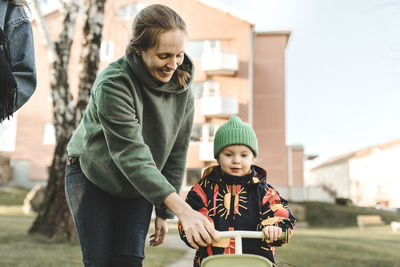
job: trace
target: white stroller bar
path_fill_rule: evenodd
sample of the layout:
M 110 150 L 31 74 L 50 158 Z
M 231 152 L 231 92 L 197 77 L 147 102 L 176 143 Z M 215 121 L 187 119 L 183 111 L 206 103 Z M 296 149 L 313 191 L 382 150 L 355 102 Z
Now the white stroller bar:
M 223 231 L 219 232 L 219 237 L 222 238 L 235 238 L 235 254 L 237 254 L 241 255 L 242 253 L 242 238 L 266 238 L 263 232 L 261 231 L 238 231 L 234 230 L 236 231 Z M 283 231 L 281 236 L 277 239 L 280 240 L 285 240 L 286 244 L 288 241 L 288 231 Z
M 242 238 L 262 238 L 263 236 L 263 232 L 259 231 L 260 232 L 254 231 L 223 231 L 219 233 L 220 238 L 235 238 L 235 254 L 237 254 L 241 255 L 242 253 Z

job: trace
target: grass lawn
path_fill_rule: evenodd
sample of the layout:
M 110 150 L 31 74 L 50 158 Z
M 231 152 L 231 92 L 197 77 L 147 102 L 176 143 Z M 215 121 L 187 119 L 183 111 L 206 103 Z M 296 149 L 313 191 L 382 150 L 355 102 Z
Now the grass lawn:
M 278 266 L 282 267 L 289 266 L 314 266 L 369 267 L 391 267 L 400 266 L 400 233 L 393 233 L 388 225 L 380 227 L 366 227 L 363 231 L 355 227 L 314 229 L 296 229 L 295 234 L 288 244 L 276 249 Z M 51 266 L 63 267 L 74 266 L 82 266 L 80 249 L 77 241 L 53 240 L 38 236 L 27 235 L 26 232 L 33 219 L 28 217 L 9 217 L 0 215 L 0 266 L 4 267 L 13 266 L 42 267 Z M 185 250 L 163 247 L 153 248 L 147 247 L 144 266 L 153 267 L 161 267 L 169 264 L 183 256 Z
M 0 206 L 18 205 L 22 205 L 25 197 L 29 190 L 21 188 L 9 187 L 1 187 L 0 185 Z
M 400 214 L 391 212 L 381 212 L 374 210 L 370 211 L 354 207 L 348 208 L 336 206 L 331 204 L 315 203 L 305 203 L 309 206 L 307 214 L 309 225 L 314 226 L 307 229 L 296 228 L 292 239 L 285 245 L 276 250 L 278 267 L 308 266 L 312 267 L 400 267 L 400 232 L 393 233 L 389 225 L 377 227 L 365 227 L 363 231 L 354 226 L 356 214 L 363 214 L 368 212 L 381 215 L 386 223 L 392 220 L 399 221 Z M 56 240 L 34 235 L 27 235 L 27 231 L 35 217 L 22 214 L 22 202 L 25 194 L 24 190 L 8 191 L 2 190 L 0 194 L 0 267 L 12 266 L 25 267 L 57 267 L 82 266 L 80 248 L 77 241 Z M 146 247 L 146 258 L 144 262 L 144 267 L 163 267 L 180 259 L 186 251 L 182 249 L 162 246 L 160 247 Z M 171 234 L 177 234 L 176 224 L 170 224 L 169 229 Z M 331 215 L 329 220 L 321 221 L 322 213 Z M 314 228 L 318 225 L 324 228 Z M 151 228 L 149 234 L 155 230 Z
M 14 188 L 0 187 L 0 266 L 3 267 L 51 267 L 55 266 L 60 267 L 73 267 L 77 266 L 82 267 L 81 252 L 79 244 L 77 240 L 71 241 L 49 239 L 45 237 L 37 235 L 28 235 L 27 232 L 36 215 L 25 215 L 22 211 L 22 204 L 28 190 L 19 188 Z M 145 256 L 144 267 L 163 267 L 178 260 L 184 255 L 186 251 L 182 249 L 161 246 L 159 247 L 145 247 Z M 171 224 L 170 229 L 171 233 L 177 233 L 176 226 Z M 155 231 L 151 229 L 148 231 Z
M 37 235 L 28 235 L 27 232 L 33 221 L 34 217 L 30 216 L 23 216 L 19 211 L 23 208 L 20 206 L 0 206 L 0 267 L 51 267 L 55 266 L 60 267 L 82 267 L 80 246 L 77 241 L 55 240 Z M 181 258 L 184 254 L 186 250 L 165 247 L 165 245 L 160 247 L 146 247 L 144 266 L 151 267 L 163 267 Z
M 318 267 L 322 266 L 359 267 L 400 267 L 400 232 L 393 233 L 389 225 L 379 227 L 365 227 L 363 231 L 356 227 L 336 228 L 310 229 L 295 229 L 293 237 L 288 244 L 276 249 L 278 266 L 297 266 Z

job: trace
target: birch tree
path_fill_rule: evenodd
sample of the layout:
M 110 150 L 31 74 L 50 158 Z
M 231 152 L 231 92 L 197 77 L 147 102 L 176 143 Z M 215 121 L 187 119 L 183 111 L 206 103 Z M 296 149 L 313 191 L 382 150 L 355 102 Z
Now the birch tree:
M 49 237 L 60 236 L 68 238 L 76 234 L 72 219 L 65 200 L 64 185 L 65 164 L 67 155 L 66 146 L 81 118 L 90 96 L 90 89 L 95 79 L 98 68 L 99 55 L 104 17 L 104 10 L 105 0 L 84 0 L 85 8 L 85 22 L 83 30 L 83 40 L 80 58 L 81 69 L 77 104 L 74 103 L 70 89 L 68 78 L 68 68 L 75 27 L 75 21 L 80 9 L 79 0 L 60 1 L 63 19 L 62 29 L 57 41 L 52 42 L 46 22 L 42 15 L 37 0 L 33 0 L 34 8 L 37 14 L 39 26 L 45 37 L 50 67 L 50 84 L 53 101 L 53 121 L 56 137 L 56 143 L 53 160 L 49 170 L 49 177 L 45 192 L 45 198 L 43 207 L 30 228 L 29 233 L 39 233 Z

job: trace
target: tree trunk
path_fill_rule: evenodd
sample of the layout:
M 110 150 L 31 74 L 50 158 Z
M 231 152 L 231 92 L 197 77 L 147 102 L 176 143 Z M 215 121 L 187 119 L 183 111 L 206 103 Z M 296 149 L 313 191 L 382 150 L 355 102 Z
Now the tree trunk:
M 98 69 L 100 54 L 100 48 L 102 37 L 102 33 L 104 17 L 104 8 L 106 0 L 85 0 L 85 24 L 83 30 L 84 39 L 82 45 L 82 50 L 80 58 L 80 62 L 82 65 L 82 70 L 80 74 L 80 78 L 78 99 L 76 107 L 75 122 L 79 124 L 90 97 L 90 90 L 96 78 Z
M 64 9 L 66 13 L 64 18 L 63 29 L 58 41 L 55 45 L 55 50 L 56 58 L 52 65 L 51 72 L 51 84 L 53 101 L 54 124 L 56 131 L 56 146 L 53 161 L 49 171 L 49 178 L 45 193 L 45 198 L 44 205 L 30 229 L 28 233 L 39 233 L 49 237 L 64 237 L 69 238 L 75 234 L 75 228 L 69 211 L 66 203 L 64 185 L 65 164 L 67 155 L 66 151 L 66 147 L 75 129 L 81 118 L 88 101 L 90 94 L 90 89 L 96 77 L 98 65 L 104 14 L 104 6 L 105 0 L 85 0 L 86 9 L 83 48 L 80 61 L 83 66 L 80 76 L 78 103 L 76 107 L 73 103 L 68 81 L 68 67 L 70 52 L 74 30 L 75 19 L 79 9 L 77 2 L 71 1 Z
M 64 5 L 64 13 L 63 28 L 58 40 L 54 46 L 56 55 L 52 64 L 51 71 L 51 87 L 53 102 L 53 108 L 54 124 L 56 136 L 56 146 L 53 161 L 49 171 L 49 179 L 45 191 L 45 197 L 43 207 L 29 230 L 29 233 L 39 233 L 49 237 L 57 236 L 69 238 L 75 233 L 71 216 L 65 201 L 64 186 L 64 178 L 66 155 L 66 145 L 75 127 L 74 118 L 74 110 L 72 97 L 69 86 L 68 77 L 68 67 L 70 55 L 70 50 L 73 39 L 75 20 L 79 10 L 79 6 L 76 2 L 72 1 Z

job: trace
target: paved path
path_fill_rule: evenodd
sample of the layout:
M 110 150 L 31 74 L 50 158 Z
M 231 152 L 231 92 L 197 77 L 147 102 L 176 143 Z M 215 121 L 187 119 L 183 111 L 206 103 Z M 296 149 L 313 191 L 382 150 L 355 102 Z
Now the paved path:
M 178 261 L 174 263 L 167 266 L 165 267 L 189 267 L 193 266 L 193 262 L 195 251 L 194 249 L 188 247 L 181 239 L 179 235 L 180 234 L 168 234 L 166 241 L 164 245 L 166 246 L 173 247 L 178 248 L 176 247 L 182 248 L 187 250 L 186 254 Z

